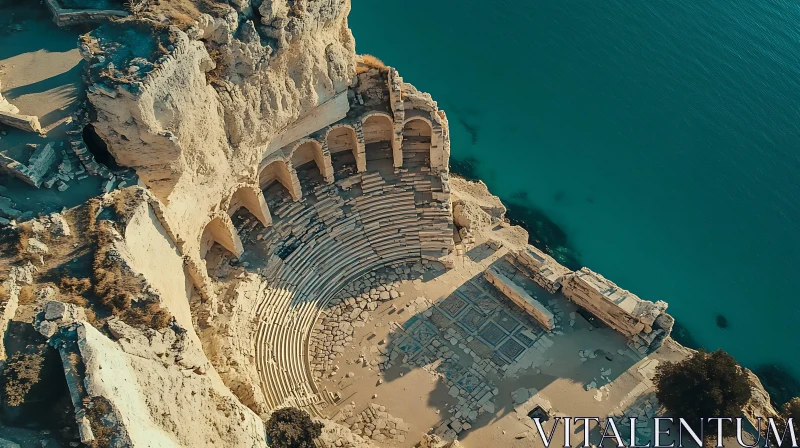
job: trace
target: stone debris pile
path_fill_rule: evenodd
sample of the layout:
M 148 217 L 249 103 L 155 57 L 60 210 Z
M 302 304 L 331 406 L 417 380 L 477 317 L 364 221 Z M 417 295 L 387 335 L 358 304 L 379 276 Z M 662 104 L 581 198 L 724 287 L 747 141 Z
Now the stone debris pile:
M 336 376 L 339 371 L 332 366 L 337 356 L 345 351 L 345 346 L 353 341 L 353 334 L 356 328 L 364 327 L 368 321 L 371 312 L 375 311 L 380 303 L 401 297 L 398 287 L 403 283 L 420 276 L 424 269 L 421 263 L 405 264 L 375 272 L 368 273 L 363 277 L 349 284 L 340 294 L 329 303 L 329 307 L 321 312 L 320 316 L 312 332 L 310 345 L 311 363 L 315 378 L 321 379 L 326 376 L 331 377 Z M 363 352 L 358 362 L 363 365 L 384 370 L 390 366 L 391 358 L 382 354 L 369 361 Z M 379 341 L 373 341 L 376 345 Z
M 410 426 L 401 419 L 393 417 L 387 412 L 385 407 L 371 402 L 361 413 L 354 413 L 354 406 L 350 405 L 343 410 L 344 421 L 350 428 L 353 433 L 369 438 L 377 442 L 396 442 L 401 443 L 405 441 Z

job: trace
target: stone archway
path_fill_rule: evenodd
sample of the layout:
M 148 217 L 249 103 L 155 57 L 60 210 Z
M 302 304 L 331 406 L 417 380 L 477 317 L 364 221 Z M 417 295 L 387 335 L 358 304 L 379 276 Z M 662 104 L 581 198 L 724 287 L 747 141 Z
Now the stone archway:
M 295 173 L 285 161 L 281 160 L 274 160 L 262 168 L 259 174 L 259 187 L 264 190 L 276 182 L 282 185 L 296 202 L 302 198 L 300 190 L 300 186 Z
M 341 124 L 330 129 L 325 136 L 326 145 L 331 155 L 332 163 L 336 161 L 345 159 L 347 155 L 342 153 L 352 152 L 353 162 L 356 166 L 359 172 L 363 172 L 366 168 L 366 161 L 364 157 L 364 146 L 363 137 L 359 140 L 359 134 L 355 128 L 349 125 Z
M 309 169 L 307 165 L 313 162 L 321 176 L 328 182 L 333 182 L 333 173 L 330 155 L 325 153 L 320 142 L 313 139 L 304 139 L 296 143 L 291 151 L 290 156 L 291 162 L 295 169 Z
M 369 115 L 362 120 L 362 128 L 365 144 L 365 151 L 368 169 L 378 160 L 389 159 L 393 159 L 392 143 L 394 134 L 394 126 L 391 117 L 385 114 L 379 113 Z
M 221 215 L 213 218 L 206 225 L 201 235 L 199 248 L 201 258 L 205 258 L 212 246 L 216 243 L 232 254 L 237 258 L 241 256 L 243 252 L 243 246 L 234 226 L 228 215 Z
M 411 118 L 405 124 L 403 130 L 403 141 L 402 145 L 403 161 L 403 166 L 430 166 L 431 150 L 432 144 L 433 130 L 431 125 L 428 121 L 421 118 Z
M 228 216 L 233 216 L 238 209 L 244 207 L 266 227 L 271 225 L 272 219 L 262 191 L 257 188 L 249 186 L 242 186 L 235 191 L 228 202 L 227 210 Z

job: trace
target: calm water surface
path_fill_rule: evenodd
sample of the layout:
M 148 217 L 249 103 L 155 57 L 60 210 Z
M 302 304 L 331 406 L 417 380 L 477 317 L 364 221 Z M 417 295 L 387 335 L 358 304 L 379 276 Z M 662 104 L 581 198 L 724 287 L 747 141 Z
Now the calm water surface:
M 451 121 L 453 159 L 476 158 L 477 174 L 504 200 L 515 199 L 539 209 L 563 229 L 580 262 L 646 299 L 669 301 L 670 312 L 708 349 L 724 348 L 749 367 L 780 362 L 800 377 L 800 357 L 793 353 L 798 346 L 800 227 L 800 8 L 797 2 L 778 0 L 646 0 L 635 2 L 616 0 L 496 0 L 490 3 L 473 0 L 407 0 L 400 2 L 354 0 L 350 21 L 360 53 L 372 53 L 399 69 L 405 80 L 432 94 Z M 718 314 L 728 319 L 726 330 L 716 326 Z

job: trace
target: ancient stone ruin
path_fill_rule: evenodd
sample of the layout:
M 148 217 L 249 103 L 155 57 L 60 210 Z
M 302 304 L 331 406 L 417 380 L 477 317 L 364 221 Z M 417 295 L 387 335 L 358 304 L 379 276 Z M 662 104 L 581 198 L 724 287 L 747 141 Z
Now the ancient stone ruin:
M 251 0 L 196 2 L 97 2 L 46 0 L 52 18 L 59 27 L 89 26 L 78 42 L 85 98 L 60 134 L 45 132 L 46 143 L 28 143 L 25 161 L 0 154 L 0 176 L 22 180 L 29 189 L 52 188 L 65 195 L 96 179 L 98 195 L 54 213 L 35 213 L 22 201 L 0 196 L 0 328 L 5 336 L 0 352 L 9 363 L 29 355 L 35 343 L 43 358 L 57 360 L 56 374 L 66 382 L 69 421 L 60 436 L 63 443 L 134 447 L 266 447 L 265 422 L 276 408 L 298 407 L 325 424 L 319 447 L 391 446 L 459 447 L 532 440 L 531 409 L 567 409 L 566 395 L 601 412 L 623 411 L 651 391 L 655 364 L 682 358 L 689 352 L 669 338 L 673 323 L 664 301 L 645 301 L 590 270 L 571 271 L 528 242 L 528 233 L 506 221 L 504 206 L 483 184 L 451 176 L 449 120 L 433 99 L 374 58 L 358 56 L 347 22 L 350 0 L 310 1 Z M 40 127 L 0 97 L 0 122 L 11 132 L 41 132 Z

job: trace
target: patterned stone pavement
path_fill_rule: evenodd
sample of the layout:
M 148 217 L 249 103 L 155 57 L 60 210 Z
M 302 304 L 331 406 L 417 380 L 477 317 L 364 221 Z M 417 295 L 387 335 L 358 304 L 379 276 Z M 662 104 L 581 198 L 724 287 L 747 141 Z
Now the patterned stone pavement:
M 450 390 L 450 395 L 458 398 L 467 424 L 480 412 L 492 411 L 497 390 L 486 375 L 501 374 L 532 350 L 539 355 L 552 345 L 541 327 L 518 309 L 480 276 L 465 283 L 450 295 L 434 304 L 427 304 L 397 329 L 393 338 L 387 347 L 387 352 L 392 354 L 391 358 L 412 365 L 416 365 L 443 376 Z M 470 357 L 458 356 L 462 352 Z

